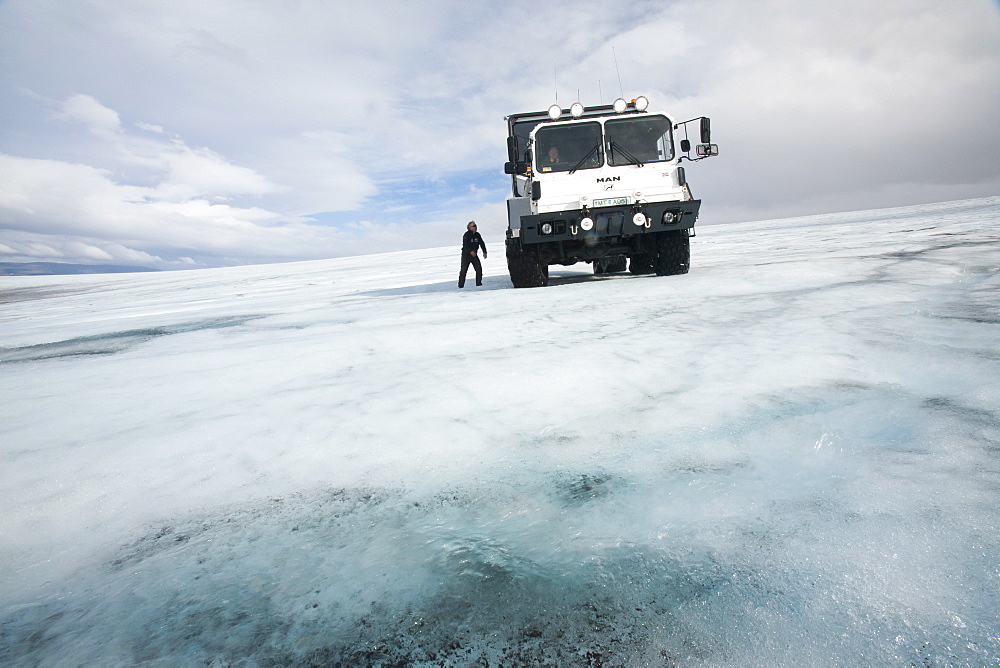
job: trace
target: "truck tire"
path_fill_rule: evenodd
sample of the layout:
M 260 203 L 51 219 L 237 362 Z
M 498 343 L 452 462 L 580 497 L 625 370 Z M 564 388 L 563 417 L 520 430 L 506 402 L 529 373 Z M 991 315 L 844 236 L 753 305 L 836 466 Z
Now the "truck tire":
M 658 241 L 658 251 L 655 261 L 656 274 L 660 276 L 685 274 L 689 272 L 690 264 L 690 238 L 687 230 L 680 230 L 676 231 L 660 233 Z
M 537 287 L 545 287 L 548 283 L 548 265 L 543 266 L 535 250 L 525 250 L 521 248 L 509 246 L 507 250 L 507 261 L 510 278 L 514 288 Z
M 626 257 L 621 255 L 595 259 L 593 262 L 594 271 L 595 275 L 624 272 L 626 269 Z
M 654 265 L 655 257 L 653 253 L 643 251 L 635 254 L 630 257 L 629 266 L 629 272 L 635 275 L 650 274 L 654 273 L 655 268 Z

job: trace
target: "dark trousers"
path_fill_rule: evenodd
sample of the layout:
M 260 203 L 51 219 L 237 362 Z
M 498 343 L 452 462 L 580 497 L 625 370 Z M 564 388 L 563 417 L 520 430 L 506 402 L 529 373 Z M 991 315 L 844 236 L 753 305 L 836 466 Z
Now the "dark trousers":
M 475 269 L 476 273 L 476 286 L 482 286 L 482 264 L 476 252 L 463 252 L 462 256 L 460 273 L 458 285 L 461 289 L 464 286 L 470 262 Z

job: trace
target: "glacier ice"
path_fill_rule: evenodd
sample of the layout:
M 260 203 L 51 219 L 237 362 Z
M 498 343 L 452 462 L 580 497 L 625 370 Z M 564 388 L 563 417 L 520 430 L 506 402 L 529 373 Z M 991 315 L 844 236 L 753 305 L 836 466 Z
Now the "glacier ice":
M 888 663 L 994 664 L 999 662 L 1000 490 L 1000 197 L 913 207 L 701 228 L 692 242 L 692 272 L 684 277 L 595 277 L 578 268 L 554 269 L 548 289 L 511 290 L 501 258 L 487 260 L 484 288 L 456 291 L 457 250 L 437 249 L 313 262 L 157 274 L 4 278 L 0 286 L 0 486 L 5 492 L 0 524 L 0 663 L 462 664 L 550 663 L 564 665 Z

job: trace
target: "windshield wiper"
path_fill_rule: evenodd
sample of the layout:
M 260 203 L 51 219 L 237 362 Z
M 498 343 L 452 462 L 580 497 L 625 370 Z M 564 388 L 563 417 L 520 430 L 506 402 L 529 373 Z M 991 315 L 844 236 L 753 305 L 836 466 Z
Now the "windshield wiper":
M 572 174 L 580 168 L 587 160 L 591 158 L 594 153 L 601 147 L 601 143 L 600 141 L 578 162 L 569 172 L 569 174 Z
M 643 167 L 645 163 L 634 156 L 615 142 L 611 142 L 610 147 L 612 150 L 612 156 L 615 149 L 631 162 L 626 164 L 635 164 L 640 167 Z

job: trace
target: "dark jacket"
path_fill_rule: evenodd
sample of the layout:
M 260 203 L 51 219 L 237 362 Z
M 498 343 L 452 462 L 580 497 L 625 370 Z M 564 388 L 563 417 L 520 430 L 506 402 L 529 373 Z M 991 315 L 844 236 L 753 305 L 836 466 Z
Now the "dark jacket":
M 462 250 L 463 254 L 467 254 L 471 252 L 477 252 L 481 246 L 485 256 L 487 252 L 486 246 L 479 232 L 477 231 L 468 230 L 463 237 L 463 243 Z

